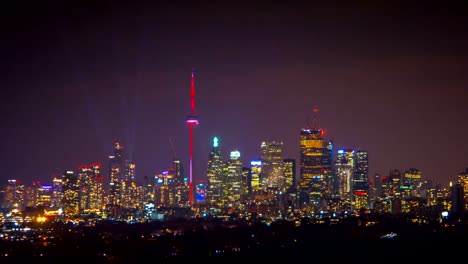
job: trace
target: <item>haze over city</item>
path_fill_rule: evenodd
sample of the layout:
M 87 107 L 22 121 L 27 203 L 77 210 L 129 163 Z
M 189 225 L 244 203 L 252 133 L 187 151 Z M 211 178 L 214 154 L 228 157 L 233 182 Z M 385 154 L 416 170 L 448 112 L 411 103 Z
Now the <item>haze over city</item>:
M 50 3 L 7 3 L 4 9 L 4 40 L 0 47 L 3 64 L 0 84 L 3 89 L 2 102 L 1 163 L 3 170 L 0 181 L 5 183 L 8 178 L 51 181 L 51 176 L 95 161 L 107 166 L 107 157 L 112 154 L 114 142 L 122 142 L 127 156 L 136 163 L 137 178 L 154 175 L 169 167 L 175 153 L 184 163 L 187 172 L 189 132 L 184 120 L 190 109 L 190 72 L 195 68 L 196 109 L 200 124 L 194 131 L 194 166 L 196 179 L 204 178 L 212 137 L 218 136 L 225 158 L 233 148 L 238 150 L 245 165 L 259 157 L 261 141 L 283 141 L 284 157 L 299 160 L 299 133 L 318 107 L 318 125 L 326 131 L 326 140 L 333 139 L 336 147 L 367 150 L 369 154 L 369 175 L 386 174 L 392 169 L 418 168 L 425 179 L 446 183 L 468 166 L 467 107 L 467 19 L 457 7 L 431 6 L 400 7 L 396 5 L 365 3 L 345 6 L 302 4 L 288 6 L 253 4 L 211 5 L 200 3 L 185 5 L 145 3 L 122 4 L 109 2 L 64 4 Z

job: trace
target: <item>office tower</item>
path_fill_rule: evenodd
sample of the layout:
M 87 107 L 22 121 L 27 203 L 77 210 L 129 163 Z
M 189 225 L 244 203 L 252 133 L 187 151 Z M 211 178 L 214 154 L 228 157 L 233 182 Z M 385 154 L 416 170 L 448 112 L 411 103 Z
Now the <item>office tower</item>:
M 453 217 L 457 218 L 461 218 L 463 215 L 464 210 L 465 206 L 464 195 L 464 189 L 462 185 L 463 184 L 458 183 L 456 184 L 451 186 L 451 204 L 452 202 L 451 209 L 451 213 Z
M 53 193 L 52 185 L 40 185 L 37 187 L 36 196 L 36 203 L 35 207 L 48 208 L 52 207 L 51 206 L 51 204 Z
M 22 212 L 25 208 L 25 186 L 22 182 L 21 180 L 15 179 L 9 179 L 7 185 L 5 189 L 5 208 L 10 209 L 17 209 Z
M 53 176 L 52 185 L 53 193 L 51 203 L 51 208 L 56 209 L 58 209 L 62 207 L 63 194 L 62 187 L 63 184 L 62 179 L 61 177 L 56 177 L 55 175 Z
M 251 160 L 250 164 L 251 166 L 251 194 L 255 194 L 254 195 L 260 191 L 261 189 L 260 178 L 261 180 L 262 162 L 261 160 Z
M 144 179 L 142 203 L 142 205 L 144 205 L 148 202 L 150 202 L 154 203 L 155 201 L 155 192 L 154 188 L 155 186 L 155 182 L 153 178 L 152 177 L 144 176 L 143 179 Z
M 222 204 L 223 182 L 223 169 L 225 165 L 224 161 L 222 160 L 220 147 L 219 144 L 219 139 L 214 136 L 212 144 L 212 149 L 209 155 L 207 169 L 207 179 L 208 183 L 207 198 L 207 203 L 212 206 L 216 208 L 220 208 Z
M 196 193 L 197 203 L 205 203 L 207 194 L 208 185 L 206 180 L 202 179 L 201 179 L 197 181 L 196 188 Z
M 79 207 L 80 213 L 88 212 L 90 208 L 90 188 L 91 184 L 92 170 L 89 166 L 85 165 L 79 166 L 78 173 L 79 195 L 78 194 L 79 202 Z
M 78 177 L 73 171 L 65 171 L 62 176 L 62 180 L 63 202 L 62 200 L 63 208 L 63 213 L 68 216 L 75 216 L 79 214 L 80 199 L 79 198 L 80 188 L 79 184 Z
M 190 161 L 189 168 L 189 204 L 192 206 L 194 203 L 193 180 L 193 128 L 199 124 L 198 117 L 195 111 L 195 88 L 194 84 L 195 80 L 194 76 L 194 72 L 192 71 L 191 81 L 190 104 L 190 114 L 186 118 L 186 123 L 189 127 L 189 163 Z
M 136 173 L 135 171 L 136 167 L 135 163 L 126 161 L 124 166 L 125 168 L 124 177 L 122 183 L 122 206 L 126 209 L 127 213 L 129 213 L 138 207 L 138 203 L 136 179 Z
M 422 184 L 421 175 L 421 171 L 418 171 L 420 170 L 413 168 L 408 169 L 410 170 L 405 171 L 403 181 L 401 186 L 401 190 L 403 197 L 403 198 L 410 197 L 420 197 L 420 191 Z
M 114 155 L 109 156 L 109 176 L 110 180 L 109 185 L 109 205 L 115 208 L 122 206 L 122 180 L 125 168 L 124 164 L 123 153 L 123 146 L 117 142 L 114 146 Z
M 374 198 L 375 199 L 382 196 L 383 182 L 383 176 L 378 173 L 375 173 L 373 178 L 372 187 L 374 195 L 373 199 Z
M 80 213 L 100 213 L 103 208 L 104 202 L 103 200 L 104 196 L 104 188 L 103 184 L 104 178 L 101 174 L 101 164 L 97 163 L 92 163 L 94 164 L 80 166 L 78 170 L 79 197 L 79 203 Z
M 89 166 L 91 170 L 90 188 L 89 199 L 89 206 L 91 210 L 95 212 L 101 212 L 104 206 L 104 193 L 105 195 L 104 186 L 104 177 L 101 172 L 101 167 L 102 167 L 100 163 L 94 163 Z
M 241 200 L 242 202 L 246 200 L 249 196 L 251 193 L 251 169 L 248 167 L 242 167 L 242 181 Z
M 283 159 L 282 155 L 283 147 L 283 143 L 274 141 L 270 142 L 262 141 L 261 146 L 262 175 L 261 184 L 262 188 L 266 189 L 269 188 L 274 188 L 280 191 L 285 192 L 286 188 L 286 182 L 284 176 Z
M 324 191 L 325 196 L 330 197 L 336 195 L 338 192 L 338 182 L 337 178 L 335 174 L 334 165 L 334 147 L 333 140 L 331 140 L 326 143 L 326 148 L 325 146 L 323 150 L 322 163 L 322 171 L 326 187 Z
M 296 163 L 295 159 L 285 159 L 283 160 L 284 170 L 284 174 L 286 187 L 286 191 L 289 192 L 295 192 L 296 190 Z
M 314 117 L 314 121 L 311 127 L 307 126 L 301 130 L 300 135 L 300 178 L 298 188 L 301 193 L 300 197 L 302 205 L 309 203 L 318 206 L 326 195 L 329 189 L 327 181 L 331 173 L 331 149 L 329 149 L 330 144 L 324 145 L 324 139 L 325 131 L 317 127 L 315 115 Z M 319 111 L 314 108 L 314 115 Z
M 224 206 L 230 208 L 238 208 L 240 204 L 241 200 L 241 194 L 243 189 L 242 178 L 242 163 L 240 157 L 240 152 L 236 150 L 232 150 L 230 153 L 230 159 L 227 165 L 227 174 L 226 174 L 223 182 L 224 196 L 225 203 Z
M 384 175 L 382 175 L 381 178 L 381 193 L 380 197 L 385 198 L 389 198 L 393 197 L 393 182 L 390 176 Z
M 36 207 L 37 191 L 37 189 L 41 186 L 41 182 L 39 181 L 33 181 L 32 180 L 31 185 L 25 187 L 25 204 L 27 208 L 32 208 Z
M 155 175 L 155 180 L 156 184 L 155 189 L 155 205 L 161 205 L 167 207 L 172 207 L 176 205 L 175 194 L 175 187 L 174 174 L 169 173 L 169 169 L 159 174 Z
M 355 160 L 354 164 L 355 164 L 353 180 L 353 192 L 355 207 L 357 209 L 366 208 L 368 207 L 369 191 L 368 165 L 368 152 L 361 150 L 357 150 L 355 154 Z
M 390 171 L 388 176 L 391 182 L 391 197 L 394 198 L 401 198 L 401 180 L 402 176 L 400 170 L 396 169 L 394 169 Z
M 355 165 L 353 181 L 353 190 L 356 191 L 366 191 L 366 193 L 369 189 L 368 168 L 368 155 L 367 151 L 357 150 L 355 153 Z
M 172 167 L 169 169 L 171 174 L 174 175 L 175 187 L 175 197 L 176 201 L 175 202 L 178 206 L 183 207 L 188 207 L 189 205 L 189 183 L 188 178 L 184 176 L 182 163 L 180 159 L 176 158 L 174 158 L 172 163 Z
M 335 165 L 336 174 L 338 182 L 338 194 L 341 199 L 349 200 L 352 198 L 353 184 L 353 179 L 355 167 L 355 151 L 347 149 L 339 149 L 337 152 L 337 156 L 336 160 Z
M 465 210 L 468 210 L 468 167 L 458 174 L 457 180 L 458 182 L 463 188 L 464 200 Z

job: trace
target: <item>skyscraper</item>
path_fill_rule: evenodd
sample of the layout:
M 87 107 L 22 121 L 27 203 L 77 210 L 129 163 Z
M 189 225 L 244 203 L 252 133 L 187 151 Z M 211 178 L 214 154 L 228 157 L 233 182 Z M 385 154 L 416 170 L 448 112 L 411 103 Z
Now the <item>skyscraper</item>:
M 250 180 L 251 186 L 251 194 L 255 194 L 254 195 L 261 190 L 261 183 L 260 181 L 261 177 L 262 165 L 262 161 L 260 160 L 251 160 L 250 164 L 251 166 L 251 182 Z
M 463 171 L 459 173 L 457 178 L 458 184 L 460 184 L 463 188 L 463 192 L 464 198 L 463 196 L 464 202 L 465 210 L 468 210 L 468 168 L 465 168 L 464 171 Z
M 421 171 L 418 171 L 420 170 L 413 168 L 409 168 L 404 174 L 403 181 L 401 187 L 402 194 L 404 198 L 409 197 L 420 197 L 420 193 L 419 192 L 422 185 L 421 175 Z
M 123 181 L 122 182 L 122 207 L 126 209 L 127 211 L 131 211 L 135 209 L 138 205 L 137 193 L 136 178 L 136 170 L 135 172 L 136 166 L 134 162 L 125 161 L 124 168 L 125 168 Z
M 402 179 L 401 171 L 397 169 L 394 169 L 389 172 L 389 178 L 391 182 L 391 194 L 392 198 L 400 198 L 401 196 L 401 192 L 400 188 L 401 184 L 401 177 Z
M 90 167 L 92 171 L 91 176 L 90 186 L 89 203 L 90 209 L 94 211 L 100 211 L 103 209 L 104 203 L 104 177 L 101 173 L 101 164 L 97 163 L 92 163 Z
M 223 183 L 224 187 L 225 205 L 226 207 L 239 208 L 241 195 L 243 191 L 242 170 L 242 163 L 240 157 L 240 152 L 236 150 L 232 150 L 230 153 L 230 159 L 227 165 L 227 173 L 225 176 Z
M 78 177 L 73 171 L 66 171 L 62 176 L 62 180 L 63 186 L 62 184 L 63 198 L 63 213 L 68 216 L 75 216 L 79 214 L 79 201 L 80 203 L 79 194 L 80 188 L 79 184 Z
M 296 163 L 295 159 L 283 159 L 285 183 L 286 191 L 291 192 L 295 192 L 296 188 Z
M 270 142 L 263 141 L 261 144 L 262 177 L 261 182 L 262 188 L 276 188 L 281 191 L 285 193 L 286 186 L 286 182 L 284 176 L 283 159 L 282 155 L 283 147 L 283 143 L 274 141 Z
M 337 154 L 335 165 L 336 174 L 338 182 L 338 194 L 341 199 L 349 200 L 350 201 L 352 197 L 353 185 L 353 179 L 355 168 L 355 151 L 348 149 L 338 149 Z
M 206 180 L 200 179 L 202 180 L 198 180 L 196 186 L 196 194 L 197 202 L 202 203 L 203 203 L 206 201 L 207 189 L 207 184 Z
M 307 125 L 306 128 L 303 128 L 300 133 L 300 178 L 298 188 L 300 192 L 300 203 L 303 205 L 309 203 L 316 208 L 318 208 L 325 197 L 330 191 L 329 184 L 332 166 L 332 151 L 333 147 L 332 143 L 325 145 L 324 142 L 325 130 L 318 128 L 316 114 L 318 113 L 318 109 L 313 109 L 314 116 L 312 126 Z
M 207 178 L 208 184 L 207 195 L 206 199 L 208 204 L 216 208 L 220 208 L 222 204 L 223 181 L 223 169 L 225 165 L 224 161 L 222 160 L 220 147 L 218 138 L 214 136 L 212 143 L 212 149 L 209 155 L 207 169 Z
M 176 194 L 175 195 L 176 203 L 178 206 L 185 207 L 189 206 L 189 184 L 188 179 L 189 178 L 185 177 L 181 160 L 177 158 L 174 158 L 172 163 L 172 167 L 170 169 L 172 175 L 174 175 L 175 185 L 175 190 Z
M 167 207 L 172 207 L 176 206 L 177 201 L 175 196 L 176 192 L 175 193 L 176 188 L 174 176 L 169 170 L 162 171 L 162 173 L 155 175 L 156 186 L 155 187 L 155 205 L 161 205 Z
M 52 184 L 53 192 L 51 204 L 51 207 L 54 209 L 58 209 L 62 207 L 63 196 L 63 192 L 62 187 L 63 189 L 63 184 L 62 177 L 56 177 L 54 174 L 53 179 L 53 186 Z
M 9 179 L 6 187 L 5 202 L 5 207 L 9 209 L 17 209 L 21 211 L 25 209 L 25 186 L 22 182 L 21 180 L 15 179 Z
M 361 150 L 357 150 L 355 154 L 355 163 L 353 182 L 353 191 L 355 207 L 357 209 L 366 208 L 368 207 L 369 193 L 368 164 L 368 152 Z
M 109 156 L 109 174 L 110 178 L 109 187 L 109 204 L 113 206 L 122 206 L 122 180 L 125 167 L 124 168 L 123 150 L 123 146 L 119 143 L 117 141 L 114 145 L 114 155 Z

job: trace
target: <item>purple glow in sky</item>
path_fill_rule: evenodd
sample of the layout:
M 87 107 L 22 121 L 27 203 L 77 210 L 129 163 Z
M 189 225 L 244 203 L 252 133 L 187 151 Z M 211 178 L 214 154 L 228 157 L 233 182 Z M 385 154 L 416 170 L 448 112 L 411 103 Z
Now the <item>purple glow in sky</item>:
M 217 136 L 225 160 L 233 149 L 239 150 L 244 167 L 260 157 L 260 142 L 266 140 L 283 141 L 284 157 L 299 160 L 299 134 L 316 107 L 320 110 L 317 117 L 318 126 L 328 131 L 325 139 L 334 141 L 336 148 L 362 149 L 369 152 L 370 176 L 378 173 L 386 175 L 392 169 L 416 168 L 422 171 L 423 178 L 446 183 L 468 166 L 467 84 L 468 22 L 462 8 L 430 5 L 401 7 L 397 4 L 367 3 L 346 6 L 301 4 L 248 4 L 232 3 L 228 6 L 198 3 L 189 6 L 132 2 L 124 5 L 108 1 L 65 3 L 19 2 L 11 1 L 4 4 L 2 52 L 2 118 L 0 163 L 2 167 L 0 183 L 10 178 L 51 182 L 51 175 L 77 169 L 79 165 L 100 162 L 106 174 L 107 157 L 112 154 L 114 141 L 122 142 L 126 156 L 136 163 L 137 180 L 167 170 L 174 155 L 180 157 L 188 174 L 189 138 L 185 117 L 190 111 L 190 76 L 192 68 L 196 69 L 197 113 L 200 123 L 194 130 L 194 176 L 203 179 L 213 136 Z

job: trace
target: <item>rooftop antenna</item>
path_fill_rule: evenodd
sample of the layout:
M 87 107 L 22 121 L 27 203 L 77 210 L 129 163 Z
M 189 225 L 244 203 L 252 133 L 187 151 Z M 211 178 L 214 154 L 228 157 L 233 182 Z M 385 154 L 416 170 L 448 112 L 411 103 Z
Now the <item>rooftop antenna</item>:
M 313 130 L 317 129 L 318 125 L 317 118 L 317 114 L 319 111 L 319 109 L 315 108 L 314 107 L 313 112 L 312 128 L 313 129 L 315 129 Z
M 171 148 L 171 149 L 173 153 L 173 157 L 174 159 L 178 157 L 177 156 L 174 145 L 172 139 L 172 137 L 169 137 L 169 141 Z

